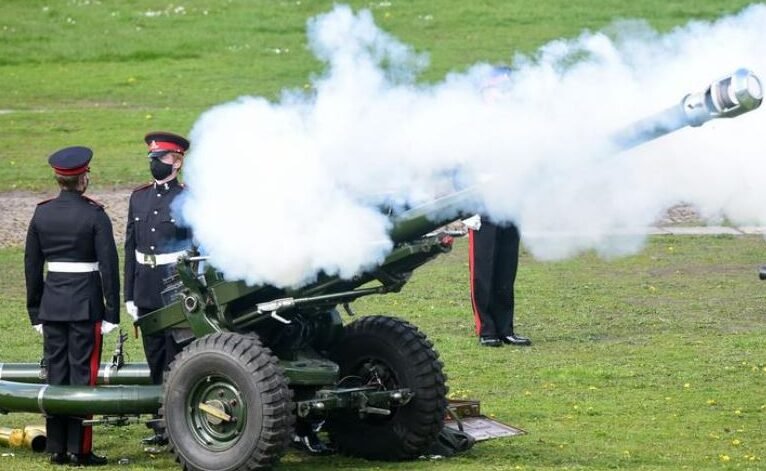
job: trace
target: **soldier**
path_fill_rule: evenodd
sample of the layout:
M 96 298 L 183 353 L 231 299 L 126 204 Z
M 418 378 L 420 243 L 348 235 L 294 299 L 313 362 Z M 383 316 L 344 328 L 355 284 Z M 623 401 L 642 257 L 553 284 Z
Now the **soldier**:
M 499 347 L 504 344 L 525 346 L 532 344 L 528 338 L 516 335 L 514 331 L 514 286 L 518 265 L 520 241 L 519 229 L 514 224 L 497 224 L 486 217 L 476 218 L 473 224 L 469 223 L 469 261 L 471 298 L 476 330 L 481 346 Z M 504 66 L 494 67 L 484 84 L 482 94 L 485 101 L 494 102 L 501 99 L 513 69 Z
M 148 157 L 153 181 L 134 190 L 130 198 L 125 243 L 125 291 L 126 309 L 134 320 L 164 306 L 161 294 L 164 279 L 170 275 L 169 271 L 177 260 L 191 245 L 191 230 L 179 226 L 171 210 L 172 203 L 184 190 L 183 184 L 179 183 L 177 177 L 183 163 L 184 154 L 189 147 L 189 141 L 181 136 L 166 132 L 155 132 L 145 135 L 145 141 L 149 147 Z M 142 335 L 144 348 L 153 384 L 162 384 L 164 372 L 180 349 L 169 331 L 153 335 Z M 143 440 L 144 444 L 163 445 L 168 443 L 162 428 L 156 420 L 149 425 L 155 431 L 154 435 Z
M 48 366 L 48 385 L 94 385 L 98 374 L 102 347 L 102 336 L 119 325 L 119 274 L 118 257 L 110 221 L 101 204 L 84 196 L 89 182 L 89 163 L 92 157 L 91 149 L 84 147 L 69 147 L 52 154 L 48 159 L 61 190 L 58 197 L 39 203 L 30 222 L 25 245 L 25 271 L 27 294 L 27 307 L 31 323 L 44 338 L 44 357 Z M 51 464 L 106 465 L 107 459 L 92 453 L 92 427 L 83 425 L 84 417 L 47 416 L 47 446 Z M 47 276 L 43 282 L 43 268 L 47 261 Z

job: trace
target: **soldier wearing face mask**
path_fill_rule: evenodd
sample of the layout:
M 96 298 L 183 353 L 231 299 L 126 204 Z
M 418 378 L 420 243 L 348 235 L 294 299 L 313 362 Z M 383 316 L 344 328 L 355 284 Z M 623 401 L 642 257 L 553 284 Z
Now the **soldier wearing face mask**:
M 163 279 L 168 277 L 178 257 L 191 247 L 191 230 L 179 225 L 172 210 L 173 203 L 184 191 L 184 185 L 178 182 L 178 174 L 183 164 L 184 155 L 190 144 L 184 137 L 169 132 L 154 132 L 145 135 L 145 141 L 148 146 L 149 167 L 153 181 L 134 190 L 130 198 L 125 241 L 125 292 L 126 310 L 134 320 L 164 306 L 161 294 L 164 287 Z M 164 372 L 180 349 L 169 331 L 157 335 L 143 335 L 143 344 L 153 383 L 161 385 Z M 160 426 L 151 426 L 155 431 L 155 435 L 144 440 L 144 444 L 163 445 L 168 442 Z

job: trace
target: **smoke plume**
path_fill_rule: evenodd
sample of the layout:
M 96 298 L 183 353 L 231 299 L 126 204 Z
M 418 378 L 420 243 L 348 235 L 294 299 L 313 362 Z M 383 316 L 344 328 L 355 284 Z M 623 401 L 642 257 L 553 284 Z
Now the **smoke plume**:
M 695 204 L 706 218 L 726 217 L 741 224 L 766 224 L 765 166 L 766 112 L 760 109 L 732 120 L 716 120 L 698 128 L 685 129 L 629 151 L 615 152 L 608 137 L 636 120 L 678 103 L 684 96 L 741 67 L 766 74 L 766 6 L 757 5 L 713 22 L 693 22 L 661 35 L 641 21 L 615 23 L 606 30 L 550 42 L 530 56 L 516 55 L 510 62 L 514 70 L 499 99 L 487 100 L 481 85 L 492 66 L 480 63 L 431 85 L 417 82 L 418 75 L 427 65 L 427 58 L 377 27 L 370 12 L 340 6 L 308 21 L 309 44 L 316 57 L 327 65 L 323 74 L 312 79 L 312 93 L 287 90 L 276 102 L 250 95 L 210 109 L 197 120 L 191 133 L 192 149 L 184 171 L 190 189 L 180 211 L 211 260 L 228 278 L 285 287 L 308 283 L 320 272 L 349 277 L 380 262 L 393 245 L 388 238 L 389 219 L 380 212 L 380 207 L 406 208 L 442 195 L 458 186 L 479 185 L 482 203 L 465 211 L 481 212 L 496 221 L 519 224 L 525 244 L 540 259 L 562 258 L 593 248 L 606 257 L 639 250 L 647 228 L 668 206 L 682 201 Z

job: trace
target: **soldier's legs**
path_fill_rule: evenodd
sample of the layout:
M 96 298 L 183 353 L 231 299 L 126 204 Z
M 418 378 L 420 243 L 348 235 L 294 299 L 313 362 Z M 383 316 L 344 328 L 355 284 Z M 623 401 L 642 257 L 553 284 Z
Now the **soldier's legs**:
M 514 302 L 514 287 L 518 266 L 520 239 L 518 229 L 512 225 L 507 227 L 502 227 L 498 229 L 496 240 L 497 247 L 496 252 L 496 259 L 490 307 L 499 334 L 503 336 L 513 334 Z
M 51 385 L 69 385 L 69 368 L 67 348 L 68 334 L 67 323 L 49 322 L 43 322 L 44 346 L 44 356 L 48 366 L 48 375 L 47 382 Z M 68 420 L 66 416 L 46 416 L 46 425 L 47 441 L 46 450 L 50 453 L 66 453 L 67 437 L 67 424 Z
M 95 385 L 99 369 L 102 349 L 101 326 L 101 322 L 71 322 L 69 330 L 69 345 L 70 385 Z M 82 420 L 92 418 L 88 417 L 71 417 L 67 423 L 68 437 L 67 448 L 70 453 L 82 455 L 89 455 L 92 450 L 92 426 L 82 426 Z
M 482 221 L 481 229 L 477 231 L 469 230 L 469 254 L 470 286 L 476 333 L 483 337 L 495 337 L 500 333 L 497 329 L 490 311 L 490 305 L 493 282 L 495 259 L 495 236 L 497 227 L 489 222 Z
M 153 384 L 161 385 L 163 381 L 163 376 L 165 371 L 173 360 L 175 356 L 180 350 L 169 331 L 153 335 L 142 335 L 142 339 L 146 358 L 149 366 L 151 379 Z M 153 421 L 146 424 L 155 432 L 155 437 L 150 437 L 144 440 L 144 444 L 155 445 L 160 445 L 166 443 L 166 439 L 164 435 L 164 428 L 159 421 Z M 151 310 L 139 308 L 139 316 L 143 316 L 153 311 Z M 155 419 L 160 418 L 156 414 Z
M 158 385 L 162 384 L 164 372 L 178 352 L 178 348 L 172 338 L 169 332 L 164 332 L 152 335 L 142 335 L 144 350 L 150 372 L 152 383 Z M 139 318 L 153 311 L 152 310 L 139 308 Z
M 147 362 L 149 367 L 152 384 L 161 385 L 163 379 L 164 367 L 166 363 L 165 359 L 166 341 L 164 333 L 152 335 L 142 335 L 142 341 Z

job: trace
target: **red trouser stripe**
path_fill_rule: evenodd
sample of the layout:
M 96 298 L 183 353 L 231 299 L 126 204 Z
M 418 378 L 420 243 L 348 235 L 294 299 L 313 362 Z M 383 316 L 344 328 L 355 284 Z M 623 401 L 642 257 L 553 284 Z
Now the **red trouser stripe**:
M 481 319 L 475 297 L 475 282 L 474 284 L 475 272 L 474 247 L 474 230 L 469 229 L 468 233 L 469 235 L 469 263 L 470 285 L 470 292 L 475 324 L 475 331 L 477 335 L 480 334 L 481 328 Z
M 93 386 L 96 384 L 100 365 L 102 334 L 101 336 L 101 322 L 96 322 L 94 325 L 94 336 L 93 349 L 90 358 L 90 376 L 88 385 Z M 92 426 L 85 426 L 83 429 L 83 436 L 81 453 L 85 455 L 91 453 L 92 447 Z M 93 416 L 87 416 L 86 419 L 91 419 Z

